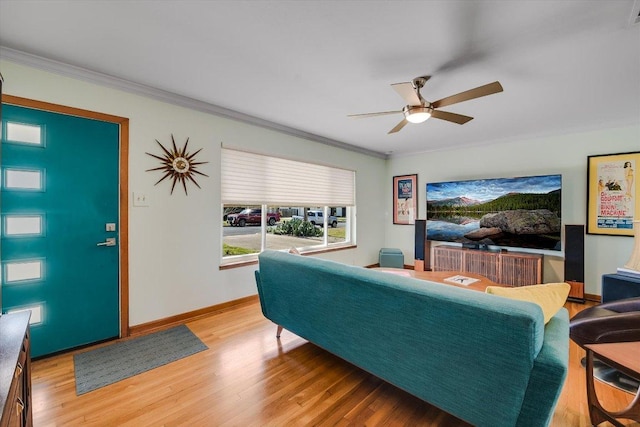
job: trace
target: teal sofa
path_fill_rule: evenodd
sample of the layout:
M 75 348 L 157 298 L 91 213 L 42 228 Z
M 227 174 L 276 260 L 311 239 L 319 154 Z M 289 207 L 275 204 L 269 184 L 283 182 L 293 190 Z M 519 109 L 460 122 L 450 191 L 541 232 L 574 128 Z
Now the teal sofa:
M 505 426 L 536 427 L 549 425 L 567 373 L 569 340 L 569 317 L 564 307 L 545 325 L 541 308 L 533 303 L 512 300 L 471 290 L 284 252 L 266 251 L 259 255 L 259 269 L 255 274 L 261 306 L 264 316 L 280 326 L 376 376 L 473 425 L 495 427 Z

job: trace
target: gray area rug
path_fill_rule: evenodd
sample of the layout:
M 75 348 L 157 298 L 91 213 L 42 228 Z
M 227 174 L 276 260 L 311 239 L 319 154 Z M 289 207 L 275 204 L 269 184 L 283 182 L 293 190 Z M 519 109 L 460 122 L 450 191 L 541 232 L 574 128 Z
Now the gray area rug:
M 94 390 L 177 360 L 207 349 L 209 348 L 184 324 L 176 327 L 129 340 L 120 342 L 82 353 L 74 355 L 74 364 L 77 396 Z

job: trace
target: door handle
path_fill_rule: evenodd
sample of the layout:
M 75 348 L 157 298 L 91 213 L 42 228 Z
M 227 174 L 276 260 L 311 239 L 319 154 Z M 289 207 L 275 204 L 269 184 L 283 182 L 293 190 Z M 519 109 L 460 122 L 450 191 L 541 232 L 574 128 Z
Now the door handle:
M 116 239 L 114 238 L 108 238 L 103 242 L 97 243 L 97 246 L 115 246 L 116 244 Z

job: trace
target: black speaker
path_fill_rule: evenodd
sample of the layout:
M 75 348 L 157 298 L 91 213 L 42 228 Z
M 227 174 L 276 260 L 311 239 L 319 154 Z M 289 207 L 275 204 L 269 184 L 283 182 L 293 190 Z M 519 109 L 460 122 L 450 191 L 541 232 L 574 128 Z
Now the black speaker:
M 426 220 L 415 220 L 415 237 L 414 252 L 415 256 L 414 267 L 415 271 L 430 271 L 430 241 L 427 240 L 427 230 L 426 226 L 427 222 Z
M 584 225 L 565 225 L 565 267 L 564 269 L 565 281 L 569 281 L 584 282 Z
M 415 220 L 415 243 L 414 247 L 415 259 L 425 261 L 425 252 L 426 230 L 426 220 Z

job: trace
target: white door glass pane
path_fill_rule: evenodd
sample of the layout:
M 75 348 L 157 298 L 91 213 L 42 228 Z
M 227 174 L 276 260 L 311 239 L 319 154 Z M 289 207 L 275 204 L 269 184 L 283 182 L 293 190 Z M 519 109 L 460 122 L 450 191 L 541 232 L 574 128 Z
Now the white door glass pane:
M 29 323 L 30 325 L 40 323 L 42 322 L 42 307 L 39 305 L 35 306 L 18 309 L 10 310 L 9 309 L 8 313 L 13 313 L 31 311 L 31 315 Z
M 5 283 L 28 280 L 36 280 L 42 278 L 42 263 L 39 259 L 38 261 L 20 262 L 7 262 L 5 265 Z
M 42 136 L 41 127 L 36 125 L 30 125 L 8 122 L 7 125 L 7 140 L 11 141 L 31 144 L 42 145 Z
M 42 175 L 41 171 L 35 170 L 23 170 L 7 169 L 5 172 L 5 187 L 15 189 L 29 189 L 38 190 L 42 189 Z
M 9 236 L 14 235 L 42 234 L 41 216 L 6 216 L 5 235 Z

